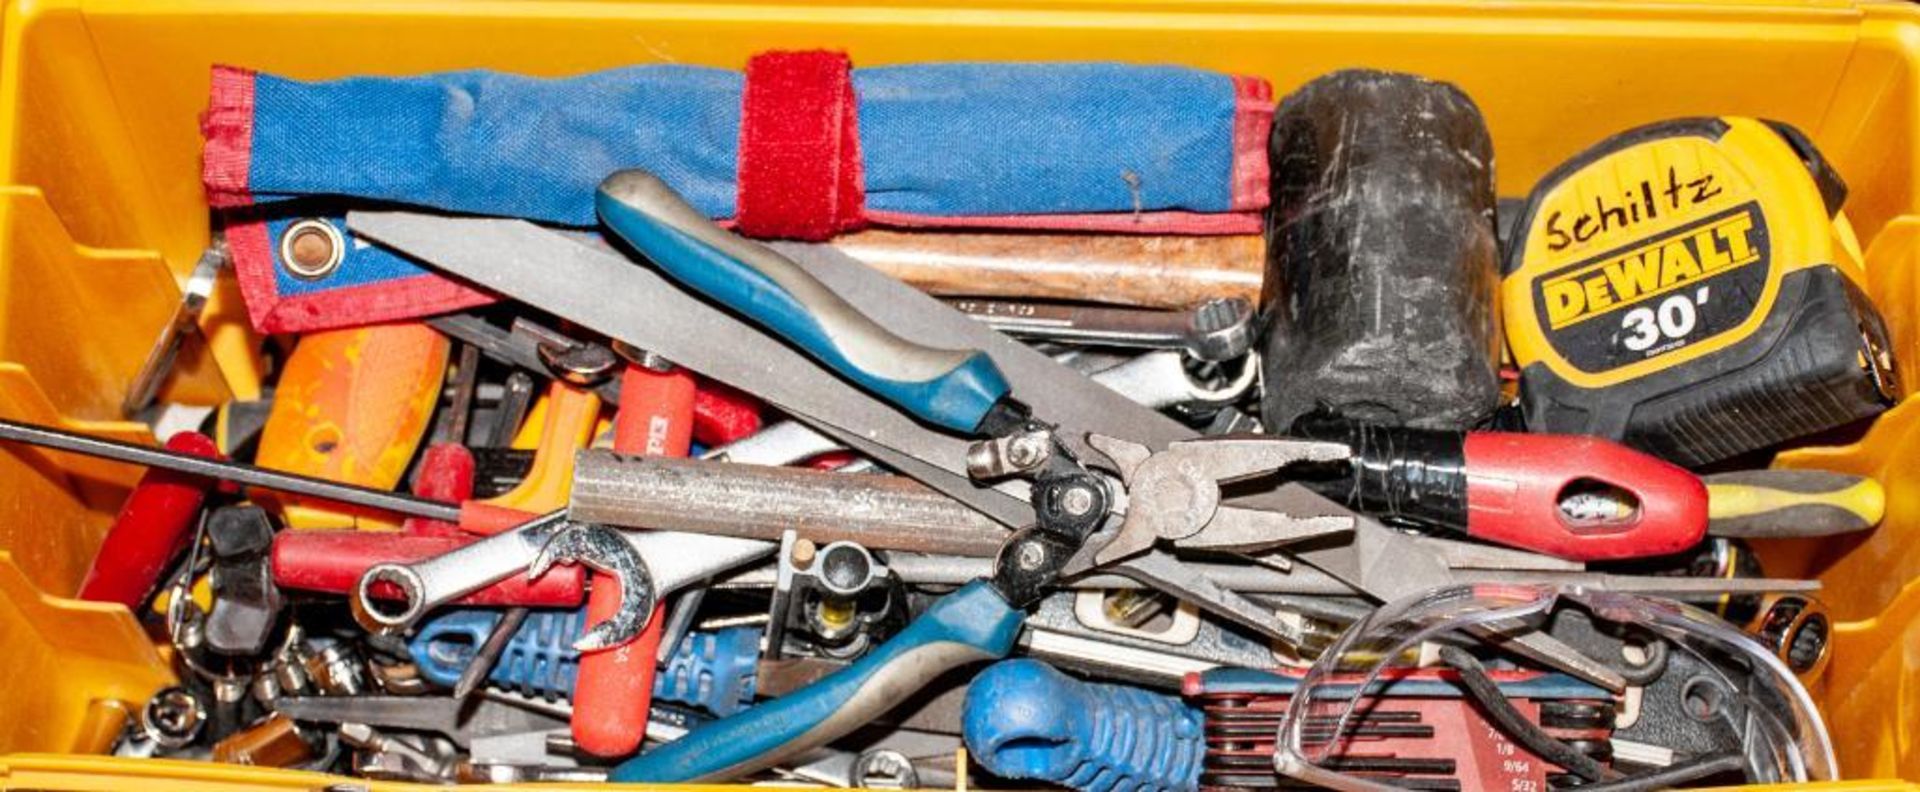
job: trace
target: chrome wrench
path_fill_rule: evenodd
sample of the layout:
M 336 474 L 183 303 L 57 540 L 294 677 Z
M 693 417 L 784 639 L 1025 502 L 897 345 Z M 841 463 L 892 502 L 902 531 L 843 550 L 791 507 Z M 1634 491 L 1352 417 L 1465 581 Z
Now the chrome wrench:
M 1011 337 L 1117 347 L 1178 350 L 1200 361 L 1225 361 L 1244 356 L 1252 347 L 1254 310 L 1252 304 L 1244 298 L 1213 298 L 1185 312 L 1075 305 L 1012 300 L 946 299 L 949 306 Z
M 405 631 L 426 612 L 520 572 L 536 578 L 556 563 L 582 563 L 619 581 L 624 598 L 615 615 L 589 629 L 574 646 L 582 651 L 597 651 L 625 644 L 644 628 L 656 598 L 774 552 L 774 543 L 730 537 L 660 531 L 623 531 L 603 526 L 568 523 L 566 511 L 557 511 L 433 558 L 409 564 L 381 563 L 364 572 L 349 602 L 355 621 L 372 633 L 393 634 Z M 402 597 L 396 604 L 380 600 L 373 592 L 382 583 L 397 587 Z
M 1212 386 L 1197 381 L 1187 370 L 1183 354 L 1173 350 L 1160 350 L 1143 354 L 1118 365 L 1091 374 L 1090 378 L 1142 405 L 1156 409 L 1185 405 L 1200 407 L 1220 407 L 1237 402 L 1250 391 L 1256 380 L 1260 367 L 1258 353 L 1248 353 L 1238 364 L 1238 373 L 1222 385 Z
M 384 563 L 373 565 L 363 573 L 348 601 L 353 617 L 360 626 L 375 634 L 396 634 L 403 632 L 429 611 L 513 575 L 525 572 L 546 544 L 566 525 L 566 511 L 560 510 L 536 517 L 512 528 L 432 558 L 408 564 Z M 394 586 L 401 596 L 397 602 L 376 597 L 373 590 L 381 584 Z

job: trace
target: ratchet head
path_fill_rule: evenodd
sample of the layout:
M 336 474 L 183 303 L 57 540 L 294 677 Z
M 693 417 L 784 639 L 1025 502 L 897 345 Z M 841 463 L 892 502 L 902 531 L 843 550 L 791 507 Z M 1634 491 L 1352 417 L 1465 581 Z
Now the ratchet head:
M 572 646 L 582 652 L 593 652 L 618 647 L 634 639 L 645 628 L 653 610 L 655 590 L 651 576 L 642 558 L 617 530 L 600 525 L 568 524 L 552 535 L 541 548 L 528 567 L 528 579 L 538 578 L 556 563 L 581 563 L 615 580 L 620 587 L 621 601 L 614 615 L 588 628 Z

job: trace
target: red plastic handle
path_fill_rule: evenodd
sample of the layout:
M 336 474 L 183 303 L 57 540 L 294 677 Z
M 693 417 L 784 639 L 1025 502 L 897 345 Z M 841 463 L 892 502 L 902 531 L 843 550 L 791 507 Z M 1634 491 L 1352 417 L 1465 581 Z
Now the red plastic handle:
M 1467 530 L 1472 537 L 1571 560 L 1590 561 L 1649 557 L 1678 553 L 1702 541 L 1707 527 L 1707 493 L 1699 477 L 1679 466 L 1601 438 L 1568 435 L 1474 432 L 1464 441 L 1468 509 Z
M 647 626 L 635 640 L 609 650 L 582 655 L 574 689 L 571 731 L 576 747 L 593 755 L 622 758 L 636 751 L 644 738 L 657 668 L 657 650 L 662 637 L 665 602 L 657 602 Z M 622 377 L 620 405 L 615 419 L 613 448 L 620 453 L 684 457 L 688 454 L 695 425 L 698 400 L 693 375 L 681 369 L 661 372 L 630 365 Z M 616 581 L 596 574 L 587 600 L 586 623 L 593 624 L 614 614 L 623 596 Z M 753 425 L 758 425 L 758 410 L 751 412 Z
M 471 452 L 466 446 L 456 443 L 437 443 L 429 446 L 423 453 L 413 491 L 415 496 L 451 503 L 461 503 L 471 497 L 475 474 L 476 463 Z M 461 529 L 457 524 L 417 517 L 409 517 L 402 523 L 403 531 L 418 535 L 434 535 L 447 536 L 458 535 Z
M 170 561 L 187 546 L 195 521 L 214 482 L 208 479 L 154 468 L 141 477 L 111 525 L 81 585 L 77 598 L 101 602 L 117 602 L 135 610 L 150 595 Z M 164 446 L 169 450 L 214 459 L 221 458 L 215 441 L 197 432 L 184 431 L 173 435 Z
M 693 396 L 691 429 L 692 437 L 707 447 L 722 446 L 757 432 L 762 428 L 761 402 L 749 395 L 714 381 L 702 380 Z
M 426 560 L 483 538 L 469 535 L 443 536 L 417 535 L 388 531 L 330 530 L 286 530 L 275 536 L 272 552 L 273 581 L 282 588 L 345 595 L 353 590 L 366 569 L 379 562 L 409 563 Z M 580 565 L 557 565 L 535 581 L 528 581 L 524 575 L 511 576 L 456 601 L 460 605 L 519 607 L 579 607 L 585 595 L 584 572 Z M 386 593 L 375 589 L 376 597 Z

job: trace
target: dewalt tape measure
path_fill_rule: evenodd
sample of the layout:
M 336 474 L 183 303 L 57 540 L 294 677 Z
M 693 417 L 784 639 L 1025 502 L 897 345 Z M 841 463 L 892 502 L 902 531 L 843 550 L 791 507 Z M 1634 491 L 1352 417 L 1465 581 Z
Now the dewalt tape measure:
M 1788 125 L 1745 118 L 1683 118 L 1634 129 L 1600 143 L 1549 174 L 1530 195 L 1503 264 L 1503 303 L 1508 339 L 1521 373 L 1522 412 L 1533 431 L 1595 434 L 1628 443 L 1684 465 L 1704 464 L 1874 415 L 1897 397 L 1885 324 L 1854 279 L 1861 271 L 1859 245 L 1840 210 L 1846 186 L 1805 136 Z

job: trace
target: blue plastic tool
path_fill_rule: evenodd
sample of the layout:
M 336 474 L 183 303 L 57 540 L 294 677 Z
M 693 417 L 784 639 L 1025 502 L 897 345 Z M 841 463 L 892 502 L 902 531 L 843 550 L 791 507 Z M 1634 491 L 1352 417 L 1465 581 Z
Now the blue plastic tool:
M 721 716 L 731 715 L 752 702 L 761 633 L 750 626 L 714 631 L 688 632 L 655 680 L 654 699 L 695 706 Z M 552 700 L 571 697 L 580 655 L 571 645 L 583 632 L 584 610 L 532 612 L 507 645 L 488 678 L 495 685 Z M 451 687 L 499 620 L 499 612 L 480 609 L 450 611 L 426 623 L 408 646 L 422 677 L 431 683 Z
M 968 434 L 975 433 L 993 406 L 1009 394 L 1009 384 L 995 363 L 982 351 L 931 348 L 899 337 L 859 311 L 792 261 L 766 247 L 721 229 L 653 174 L 638 169 L 615 172 L 602 183 L 595 198 L 599 216 L 607 227 L 680 283 L 731 308 L 783 338 L 853 382 L 930 423 Z
M 1050 782 L 1086 792 L 1190 792 L 1197 789 L 1206 748 L 1201 711 L 1176 698 L 1128 686 L 1088 683 L 1071 677 L 1037 660 L 1017 659 L 998 663 L 979 674 L 971 683 L 965 699 L 963 733 L 970 753 L 989 771 L 1004 778 Z
M 889 709 L 933 677 L 968 662 L 1004 657 L 1011 651 L 1025 615 L 1011 606 L 985 581 L 975 581 L 939 600 L 898 634 L 851 665 L 804 688 L 701 727 L 682 738 L 646 752 L 615 767 L 608 780 L 619 782 L 697 782 L 726 778 L 746 768 L 761 768 L 819 746 Z

